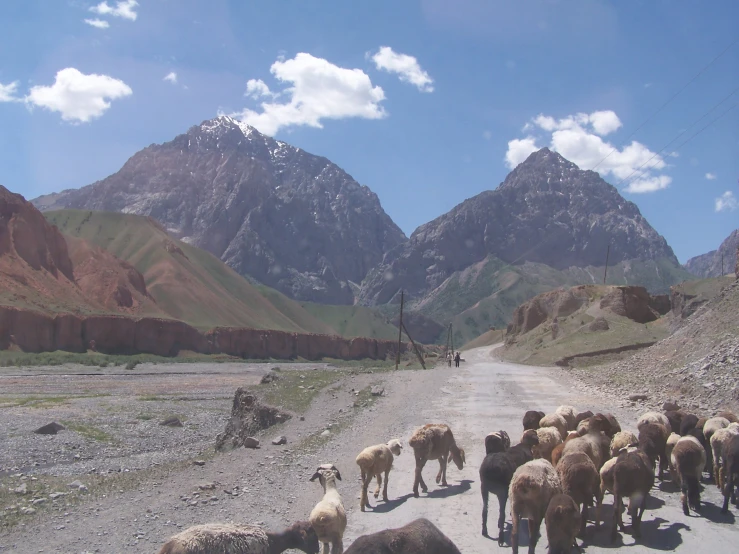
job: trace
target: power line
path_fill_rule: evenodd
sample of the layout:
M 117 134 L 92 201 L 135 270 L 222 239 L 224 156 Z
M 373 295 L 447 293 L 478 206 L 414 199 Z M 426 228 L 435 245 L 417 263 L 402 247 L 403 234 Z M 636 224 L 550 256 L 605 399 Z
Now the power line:
M 690 85 L 696 80 L 711 66 L 739 41 L 739 37 L 738 37 L 705 66 L 690 80 L 664 103 L 641 124 L 624 140 L 624 144 L 640 130 L 659 113 Z M 617 150 L 618 150 L 618 147 L 614 147 L 610 152 L 593 167 L 590 170 L 594 170 Z

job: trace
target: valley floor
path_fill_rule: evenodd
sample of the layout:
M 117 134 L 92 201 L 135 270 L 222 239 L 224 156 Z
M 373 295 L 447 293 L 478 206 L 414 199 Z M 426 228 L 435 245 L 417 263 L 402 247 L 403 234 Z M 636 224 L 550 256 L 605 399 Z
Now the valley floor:
M 322 495 L 319 484 L 307 482 L 319 463 L 334 462 L 343 474 L 339 487 L 348 514 L 345 548 L 359 535 L 401 525 L 420 516 L 429 518 L 465 552 L 499 552 L 496 541 L 482 537 L 478 468 L 484 454 L 483 439 L 491 430 L 506 429 L 515 443 L 521 434 L 521 417 L 526 409 L 552 410 L 559 404 L 615 413 L 624 428 L 634 428 L 638 409 L 594 394 L 584 386 L 575 386 L 565 372 L 557 369 L 521 366 L 493 360 L 490 346 L 465 352 L 462 368 L 346 374 L 335 386 L 324 387 L 304 414 L 304 422 L 297 417 L 278 429 L 268 430 L 260 450 L 241 449 L 207 458 L 204 465 L 181 464 L 161 474 L 143 475 L 135 485 L 45 514 L 44 518 L 31 516 L 22 524 L 0 534 L 0 552 L 111 553 L 155 552 L 167 537 L 192 524 L 217 521 L 260 522 L 273 529 L 306 517 Z M 735 508 L 725 517 L 719 513 L 721 498 L 714 484 L 704 483 L 702 515 L 683 516 L 676 488 L 667 480 L 654 488 L 643 521 L 643 539 L 635 545 L 632 536 L 621 534 L 617 545 L 634 554 L 656 550 L 686 552 L 733 552 L 739 539 Z M 461 472 L 450 463 L 447 489 L 432 483 L 437 467 L 434 461 L 424 469 L 430 493 L 412 497 L 414 459 L 407 442 L 414 428 L 428 422 L 447 422 L 452 428 L 459 445 L 466 449 L 467 464 Z M 354 460 L 362 447 L 400 437 L 406 446 L 390 474 L 389 503 L 369 499 L 376 510 L 359 512 L 359 472 Z M 590 524 L 584 544 L 585 552 L 596 553 L 613 550 L 608 540 L 612 497 L 608 495 L 603 512 L 606 522 L 596 533 Z M 385 395 L 355 407 L 356 392 L 378 383 L 385 387 Z M 271 446 L 269 439 L 281 433 L 289 437 L 287 446 Z M 489 519 L 492 532 L 497 518 L 497 503 L 492 499 Z M 221 413 L 228 414 L 231 400 L 223 395 Z M 322 440 L 319 434 L 331 424 L 331 436 Z M 540 540 L 537 551 L 546 551 L 546 536 Z M 511 532 L 509 515 L 506 536 Z M 212 429 L 212 437 L 223 428 Z

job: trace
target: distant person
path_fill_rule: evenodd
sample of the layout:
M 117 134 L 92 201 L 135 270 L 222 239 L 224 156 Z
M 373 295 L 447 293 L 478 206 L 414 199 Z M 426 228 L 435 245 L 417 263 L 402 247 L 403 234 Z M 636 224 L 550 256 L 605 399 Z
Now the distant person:
M 453 356 L 451 351 L 448 351 L 446 356 L 448 364 L 448 365 L 451 369 L 452 360 Z
M 456 352 L 454 359 L 456 367 L 460 367 L 459 366 L 461 360 L 461 356 L 460 352 Z

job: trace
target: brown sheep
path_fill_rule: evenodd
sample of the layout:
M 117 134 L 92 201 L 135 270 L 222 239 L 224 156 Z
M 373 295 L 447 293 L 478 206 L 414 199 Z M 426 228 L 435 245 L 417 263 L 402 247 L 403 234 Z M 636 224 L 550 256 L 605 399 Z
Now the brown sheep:
M 684 514 L 689 516 L 689 506 L 693 508 L 696 512 L 700 512 L 700 478 L 706 463 L 705 449 L 695 437 L 687 436 L 679 439 L 671 454 L 671 460 L 681 486 L 681 500 Z
M 391 554 L 395 553 L 414 554 L 460 554 L 459 550 L 453 542 L 428 520 L 424 518 L 419 518 L 399 528 L 387 529 L 374 533 L 358 537 L 345 552 L 345 554 Z
M 622 515 L 624 498 L 629 498 L 629 511 L 631 515 L 633 535 L 636 539 L 641 537 L 641 519 L 646 506 L 647 495 L 654 485 L 655 476 L 649 457 L 639 449 L 626 448 L 620 453 L 613 467 L 613 490 L 614 498 L 613 521 L 611 533 L 611 541 L 615 543 L 618 527 L 623 533 L 624 527 Z
M 563 456 L 573 452 L 583 452 L 589 456 L 599 471 L 605 461 L 610 458 L 610 439 L 602 430 L 609 428 L 610 424 L 607 419 L 603 414 L 597 414 L 590 419 L 589 431 L 584 435 L 573 439 L 566 442 L 563 451 Z
M 585 454 L 581 452 L 575 452 L 566 455 L 562 458 L 556 468 L 559 474 L 562 485 L 563 493 L 569 495 L 581 509 L 581 519 L 580 534 L 584 534 L 587 522 L 587 507 L 596 506 L 595 521 L 596 530 L 599 525 L 602 500 L 600 485 L 600 475 L 591 459 Z
M 426 463 L 430 460 L 439 460 L 440 468 L 436 478 L 437 485 L 440 481 L 443 486 L 447 486 L 446 471 L 448 462 L 453 460 L 458 469 L 462 471 L 465 461 L 465 451 L 457 446 L 451 430 L 447 424 L 427 424 L 414 432 L 409 442 L 414 451 L 416 464 L 413 491 L 415 497 L 419 497 L 418 488 L 420 483 L 423 492 L 427 492 L 427 487 L 422 477 L 422 471 Z
M 644 422 L 639 428 L 639 447 L 650 459 L 654 469 L 659 459 L 659 479 L 663 481 L 664 471 L 667 467 L 666 448 L 667 441 L 671 432 L 669 426 L 661 423 L 656 423 Z
M 374 477 L 377 479 L 377 486 L 373 496 L 377 499 L 383 482 L 382 474 L 386 475 L 383 490 L 383 501 L 388 502 L 387 490 L 389 478 L 389 473 L 393 466 L 394 456 L 399 456 L 402 451 L 402 445 L 399 439 L 392 439 L 386 444 L 381 444 L 368 447 L 362 450 L 355 460 L 360 468 L 362 483 L 362 487 L 360 501 L 360 507 L 361 511 L 365 511 L 365 507 L 371 507 L 368 500 L 368 487 Z
M 568 427 L 567 422 L 563 416 L 559 414 L 548 414 L 541 419 L 539 423 L 540 428 L 545 427 L 552 427 L 556 428 L 559 432 L 561 437 L 567 437 Z
M 569 554 L 573 546 L 577 547 L 576 538 L 580 525 L 580 516 L 578 506 L 574 500 L 566 494 L 558 494 L 552 498 L 547 508 L 545 516 L 545 522 L 549 547 L 549 554 Z
M 523 421 L 523 425 L 524 431 L 531 429 L 534 430 L 538 429 L 540 420 L 545 416 L 545 412 L 530 410 L 524 414 Z

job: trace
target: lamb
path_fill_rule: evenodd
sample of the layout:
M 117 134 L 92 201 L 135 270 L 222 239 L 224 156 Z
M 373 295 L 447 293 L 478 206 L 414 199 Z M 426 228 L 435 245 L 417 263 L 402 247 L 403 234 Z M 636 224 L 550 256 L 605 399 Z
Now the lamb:
M 588 411 L 578 413 L 575 419 L 575 428 L 576 430 L 580 422 L 593 416 L 593 412 L 588 410 Z
M 689 434 L 692 430 L 696 428 L 699 419 L 696 415 L 692 414 L 688 414 L 683 417 L 680 425 L 680 429 L 678 432 L 681 436 L 685 436 Z
M 367 493 L 368 487 L 374 476 L 377 480 L 377 486 L 373 496 L 377 499 L 383 482 L 382 475 L 384 472 L 385 478 L 383 493 L 383 501 L 388 502 L 387 490 L 389 475 L 394 460 L 394 456 L 399 456 L 402 451 L 402 445 L 399 439 L 392 439 L 386 444 L 382 444 L 371 446 L 366 448 L 357 456 L 356 461 L 360 468 L 361 473 L 362 485 L 360 504 L 360 510 L 364 512 L 366 506 L 371 507 L 369 503 Z
M 559 414 L 550 414 L 544 416 L 539 423 L 540 428 L 548 427 L 552 427 L 556 428 L 559 432 L 561 437 L 566 437 L 568 428 L 567 423 L 564 417 Z
M 562 443 L 562 439 L 557 429 L 553 427 L 542 427 L 536 431 L 538 436 L 539 442 L 535 449 L 534 456 L 536 458 L 542 458 L 552 462 L 552 451 L 558 444 Z
M 601 488 L 601 497 L 604 497 L 606 491 L 613 494 L 614 486 L 614 469 L 618 458 L 614 457 L 606 461 L 600 470 Z M 629 445 L 631 446 L 624 447 L 620 452 L 632 452 L 638 449 L 638 446 Z
M 567 430 L 575 430 L 577 425 L 576 418 L 578 414 L 577 410 L 573 406 L 565 405 L 561 405 L 555 410 L 555 414 L 561 415 L 565 420 L 567 424 Z
M 718 417 L 722 417 L 726 419 L 731 423 L 739 423 L 739 419 L 733 412 L 727 411 L 722 411 L 715 416 Z
M 486 455 L 480 467 L 479 473 L 483 503 L 482 516 L 482 536 L 488 536 L 487 523 L 489 493 L 495 494 L 499 502 L 498 541 L 499 546 L 503 546 L 504 540 L 505 507 L 507 502 L 510 482 L 517 468 L 533 459 L 532 449 L 538 444 L 537 430 L 527 430 L 523 433 L 520 443 L 512 447 L 508 451 L 501 453 L 493 453 Z
M 570 441 L 580 436 L 577 431 L 570 431 L 564 441 L 560 443 L 552 450 L 551 457 L 552 464 L 556 467 L 561 459 L 565 445 Z
M 617 527 L 624 531 L 624 527 L 622 515 L 623 507 L 623 498 L 629 497 L 629 511 L 631 515 L 633 535 L 636 539 L 641 537 L 641 519 L 646 506 L 647 495 L 654 485 L 655 475 L 649 457 L 639 449 L 625 448 L 619 455 L 613 467 L 613 490 L 614 498 L 613 521 L 611 533 L 611 541 L 615 542 L 617 535 Z
M 599 525 L 602 499 L 600 487 L 600 475 L 591 459 L 585 454 L 581 452 L 574 452 L 563 456 L 556 468 L 560 477 L 563 493 L 570 496 L 577 503 L 578 507 L 582 506 L 580 533 L 584 534 L 587 522 L 587 507 L 593 507 L 595 499 L 596 510 L 595 523 L 597 529 Z
M 215 552 L 228 552 L 234 554 L 278 554 L 290 549 L 298 549 L 309 554 L 317 554 L 320 549 L 315 531 L 308 522 L 298 522 L 280 533 L 265 532 L 262 528 L 255 526 L 218 523 L 205 524 L 193 526 L 171 537 L 160 549 L 159 554 L 211 554 Z
M 614 435 L 610 443 L 610 451 L 611 457 L 616 457 L 622 448 L 638 444 L 638 437 L 629 431 L 620 431 Z
M 345 554 L 392 554 L 401 552 L 408 554 L 460 554 L 459 550 L 453 542 L 428 520 L 424 518 L 419 518 L 400 528 L 389 529 L 358 537 L 345 552 Z
M 485 445 L 486 455 L 496 452 L 502 452 L 507 451 L 510 447 L 510 438 L 506 431 L 501 430 L 499 431 L 488 434 L 485 439 Z
M 518 545 L 520 520 L 524 517 L 528 519 L 529 537 L 529 554 L 534 554 L 539 535 L 541 524 L 551 499 L 556 495 L 562 493 L 562 486 L 558 473 L 551 463 L 542 459 L 530 461 L 519 467 L 514 474 L 509 487 L 509 495 L 511 499 L 512 532 L 511 537 L 512 554 L 518 554 Z
M 603 432 L 610 424 L 603 414 L 597 414 L 590 419 L 589 431 L 584 435 L 573 439 L 566 442 L 562 452 L 564 456 L 573 452 L 583 452 L 589 456 L 599 471 L 603 464 L 610 456 L 610 439 Z
M 606 425 L 601 427 L 601 429 L 611 440 L 618 432 L 622 431 L 620 425 L 615 417 L 611 413 L 607 414 L 596 414 L 603 417 L 607 423 Z M 580 421 L 577 426 L 577 431 L 581 436 L 587 434 L 593 416 Z
M 664 425 L 668 428 L 672 428 L 668 419 L 665 415 L 658 412 L 647 412 L 640 416 L 637 422 L 637 430 L 640 431 L 642 426 L 649 423 L 660 423 Z
M 539 423 L 541 419 L 545 416 L 544 412 L 538 411 L 528 410 L 524 415 L 523 419 L 523 423 L 524 431 L 531 429 L 535 430 L 539 428 Z
M 712 436 L 717 430 L 728 427 L 730 423 L 729 420 L 723 417 L 715 417 L 707 420 L 703 428 L 703 434 L 706 440 L 701 442 L 706 450 L 709 478 L 713 479 L 713 458 L 710 443 Z
M 723 486 L 722 491 L 724 498 L 723 506 L 720 512 L 726 515 L 730 498 L 733 504 L 737 502 L 735 488 L 739 481 L 739 435 L 733 435 L 724 445 L 722 451 L 722 461 L 720 471 L 719 480 Z
M 722 451 L 723 447 L 732 436 L 739 433 L 739 423 L 731 423 L 728 427 L 715 431 L 710 440 L 713 463 L 713 470 L 716 477 L 716 483 L 720 491 L 723 489 L 723 485 L 720 479 L 720 468 L 722 461 Z
M 577 546 L 576 541 L 576 537 L 580 528 L 580 516 L 578 506 L 574 500 L 566 494 L 558 494 L 553 497 L 548 506 L 545 516 L 545 522 L 549 547 L 549 554 L 569 554 L 573 546 Z
M 659 459 L 659 479 L 663 480 L 664 470 L 667 465 L 667 459 L 665 453 L 666 443 L 670 433 L 670 426 L 661 423 L 643 422 L 639 428 L 639 447 L 649 458 L 654 468 Z
M 706 463 L 705 449 L 694 436 L 686 436 L 679 439 L 671 454 L 671 461 L 681 486 L 681 500 L 684 514 L 689 516 L 689 505 L 698 513 L 700 509 L 700 478 Z
M 453 460 L 458 469 L 462 471 L 465 461 L 465 453 L 463 449 L 457 447 L 451 429 L 446 424 L 428 424 L 414 432 L 409 442 L 414 451 L 416 464 L 413 491 L 415 497 L 419 496 L 418 489 L 419 483 L 424 493 L 428 490 L 422 476 L 422 471 L 427 461 L 438 459 L 440 466 L 436 479 L 437 485 L 440 481 L 443 486 L 447 486 L 446 469 L 449 461 Z
M 680 430 L 681 423 L 683 418 L 686 414 L 680 410 L 673 410 L 669 411 L 665 411 L 664 414 L 667 418 L 670 424 L 671 432 L 679 434 Z
M 681 437 L 678 433 L 673 432 L 669 436 L 666 443 L 665 450 L 665 455 L 668 461 L 668 466 L 671 479 L 672 483 L 676 483 L 678 478 L 674 465 L 672 462 L 672 452 L 675 446 Z
M 343 550 L 343 536 L 347 523 L 346 513 L 339 493 L 336 486 L 336 479 L 341 480 L 340 471 L 332 464 L 322 464 L 310 479 L 311 482 L 318 478 L 324 490 L 324 496 L 316 505 L 310 513 L 309 520 L 316 533 L 319 542 L 323 543 L 322 554 L 329 554 L 329 545 L 331 545 L 331 554 L 341 554 Z

